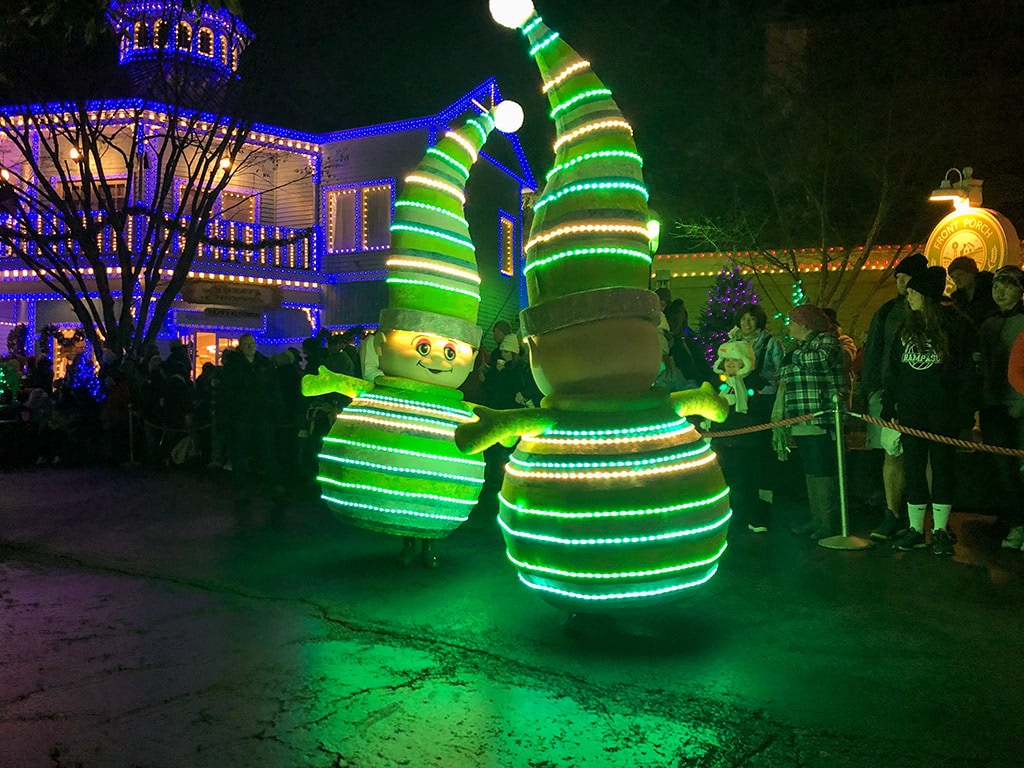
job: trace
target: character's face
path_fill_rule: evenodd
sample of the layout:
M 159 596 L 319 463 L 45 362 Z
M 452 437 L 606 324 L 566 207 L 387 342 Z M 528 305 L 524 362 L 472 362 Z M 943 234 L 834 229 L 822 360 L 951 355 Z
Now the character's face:
M 742 363 L 739 359 L 727 358 L 722 361 L 722 369 L 727 376 L 735 376 L 742 369 Z
M 386 375 L 406 378 L 427 383 L 456 388 L 464 382 L 472 370 L 477 350 L 464 342 L 428 333 L 399 330 L 392 330 L 381 333 L 380 368 Z
M 913 289 L 907 289 L 906 295 L 908 306 L 913 311 L 921 311 L 924 304 L 924 296 L 919 292 Z
M 992 291 L 992 295 L 993 299 L 1001 311 L 1007 311 L 1013 308 L 1021 299 L 1022 293 L 1012 282 L 1000 279 L 993 282 Z
M 752 335 L 757 329 L 757 320 L 753 314 L 746 314 L 740 318 L 739 325 L 741 332 L 746 335 Z
M 907 286 L 910 280 L 910 275 L 904 273 L 900 273 L 895 276 L 896 287 L 899 295 L 905 296 L 907 292 Z

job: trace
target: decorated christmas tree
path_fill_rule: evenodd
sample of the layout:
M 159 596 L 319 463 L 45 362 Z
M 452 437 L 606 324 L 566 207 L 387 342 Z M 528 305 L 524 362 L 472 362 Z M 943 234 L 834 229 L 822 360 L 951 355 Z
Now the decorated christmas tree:
M 69 370 L 68 376 L 71 383 L 72 390 L 76 392 L 84 392 L 96 402 L 103 399 L 100 383 L 96 373 L 95 365 L 92 354 L 91 346 L 87 344 L 85 350 L 76 357 Z
M 715 362 L 718 348 L 727 338 L 729 332 L 734 326 L 735 313 L 741 306 L 759 301 L 751 281 L 745 277 L 739 268 L 734 265 L 723 270 L 716 276 L 715 283 L 709 291 L 707 303 L 701 315 L 696 332 L 704 348 L 706 358 L 711 365 Z

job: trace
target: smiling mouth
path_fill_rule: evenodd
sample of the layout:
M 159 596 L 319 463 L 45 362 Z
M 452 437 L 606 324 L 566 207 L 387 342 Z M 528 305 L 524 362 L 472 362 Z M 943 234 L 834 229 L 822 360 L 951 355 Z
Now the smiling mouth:
M 431 368 L 425 365 L 421 362 L 417 362 L 418 366 L 423 368 L 431 373 L 436 375 L 439 374 L 451 372 L 453 370 L 452 368 L 444 369 L 439 369 Z

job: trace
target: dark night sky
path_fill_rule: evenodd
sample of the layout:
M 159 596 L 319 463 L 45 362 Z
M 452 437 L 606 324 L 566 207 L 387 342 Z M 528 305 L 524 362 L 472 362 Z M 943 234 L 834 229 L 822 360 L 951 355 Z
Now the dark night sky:
M 550 143 L 555 133 L 540 88 L 539 76 L 520 33 L 500 27 L 490 17 L 487 0 L 397 0 L 390 2 L 285 3 L 278 0 L 243 0 L 244 19 L 257 36 L 244 57 L 243 75 L 256 90 L 257 120 L 312 131 L 329 131 L 433 114 L 493 74 L 506 98 L 517 99 L 526 109 L 526 123 L 519 134 L 535 174 L 541 178 L 551 161 Z M 651 206 L 672 208 L 671 190 L 685 180 L 686 166 L 679 156 L 687 151 L 671 135 L 679 123 L 714 101 L 708 81 L 684 63 L 703 56 L 702 46 L 732 44 L 732 40 L 721 39 L 722 13 L 778 18 L 795 13 L 818 15 L 835 11 L 835 4 L 821 0 L 650 0 L 638 4 L 617 0 L 538 0 L 538 8 L 545 21 L 594 66 L 635 128 L 638 148 L 647 160 L 645 174 L 652 193 Z M 895 0 L 855 0 L 843 4 L 844 9 L 891 4 Z

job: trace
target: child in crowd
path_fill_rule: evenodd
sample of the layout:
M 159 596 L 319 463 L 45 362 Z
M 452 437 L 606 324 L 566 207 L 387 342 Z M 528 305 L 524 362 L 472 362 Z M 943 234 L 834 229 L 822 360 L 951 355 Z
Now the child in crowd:
M 730 490 L 730 500 L 733 512 L 739 522 L 747 525 L 748 530 L 754 533 L 766 533 L 768 523 L 768 505 L 759 496 L 759 464 L 763 459 L 765 452 L 763 444 L 768 432 L 754 432 L 731 437 L 714 438 L 713 444 Z M 734 340 L 721 345 L 713 369 L 721 378 L 720 393 L 730 405 L 727 421 L 717 426 L 718 431 L 727 431 L 752 426 L 764 422 L 764 412 L 770 405 L 761 393 L 769 382 L 756 370 L 755 350 L 748 341 Z

